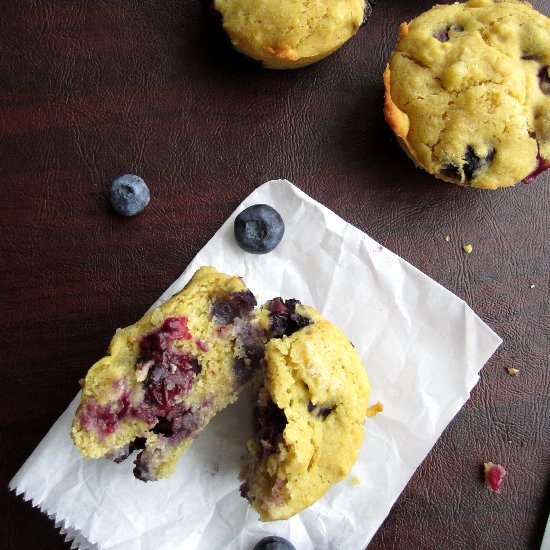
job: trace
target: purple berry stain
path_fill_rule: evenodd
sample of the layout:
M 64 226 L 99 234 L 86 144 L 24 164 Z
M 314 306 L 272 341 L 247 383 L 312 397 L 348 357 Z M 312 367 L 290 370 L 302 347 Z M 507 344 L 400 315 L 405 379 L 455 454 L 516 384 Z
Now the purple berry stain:
M 535 169 L 525 179 L 524 177 L 523 183 L 528 184 L 535 180 L 537 176 L 549 169 L 550 169 L 550 161 L 542 158 L 539 153 L 537 156 L 537 163 Z
M 95 399 L 90 399 L 80 414 L 80 421 L 83 428 L 88 431 L 96 429 L 104 436 L 108 435 L 115 432 L 121 419 L 128 417 L 132 410 L 130 403 L 130 392 L 126 390 L 115 404 L 100 405 Z
M 186 317 L 167 317 L 160 327 L 145 334 L 139 342 L 139 353 L 135 369 L 144 375 L 143 386 L 145 393 L 144 400 L 132 406 L 131 393 L 125 380 L 116 381 L 112 386 L 121 393 L 117 401 L 103 406 L 92 398 L 80 414 L 81 425 L 87 430 L 96 430 L 104 437 L 115 432 L 120 421 L 126 418 L 140 419 L 148 425 L 153 432 L 176 441 L 197 431 L 201 425 L 201 415 L 183 403 L 178 403 L 177 399 L 183 396 L 190 390 L 195 378 L 201 371 L 201 366 L 197 359 L 186 352 L 176 349 L 173 345 L 174 340 L 192 340 L 192 336 L 188 330 Z M 117 462 L 124 460 L 135 450 L 145 449 L 145 438 L 137 437 L 134 441 L 111 452 L 108 457 Z M 146 464 L 148 458 L 141 453 L 136 460 L 137 465 L 134 470 L 135 476 L 142 480 L 152 479 Z

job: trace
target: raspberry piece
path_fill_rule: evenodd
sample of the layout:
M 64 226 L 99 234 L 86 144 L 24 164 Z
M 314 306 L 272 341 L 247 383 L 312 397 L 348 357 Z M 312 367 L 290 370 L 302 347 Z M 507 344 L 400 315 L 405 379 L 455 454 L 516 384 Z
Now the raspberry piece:
M 489 462 L 485 462 L 484 467 L 485 481 L 489 488 L 494 492 L 500 492 L 500 487 L 503 479 L 506 474 L 506 471 L 503 466 Z

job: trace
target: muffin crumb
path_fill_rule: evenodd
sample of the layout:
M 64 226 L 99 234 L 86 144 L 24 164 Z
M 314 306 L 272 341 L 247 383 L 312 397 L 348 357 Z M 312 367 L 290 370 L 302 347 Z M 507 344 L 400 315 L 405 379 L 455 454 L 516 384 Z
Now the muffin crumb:
M 367 408 L 366 416 L 370 418 L 374 417 L 378 414 L 383 411 L 383 404 L 379 401 Z

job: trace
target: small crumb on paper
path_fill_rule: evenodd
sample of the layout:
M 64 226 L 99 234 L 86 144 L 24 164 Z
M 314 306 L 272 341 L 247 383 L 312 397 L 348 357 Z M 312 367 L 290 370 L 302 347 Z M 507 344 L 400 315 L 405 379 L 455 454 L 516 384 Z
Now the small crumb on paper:
M 351 483 L 353 486 L 357 486 L 361 484 L 360 479 L 357 475 L 353 475 L 351 478 Z
M 383 405 L 379 400 L 378 402 L 374 404 L 367 408 L 366 415 L 366 416 L 370 418 L 374 417 L 378 414 L 383 411 Z
M 451 241 L 450 240 L 450 236 L 448 235 L 447 235 L 444 237 L 444 241 L 447 242 Z
M 488 487 L 494 492 L 500 492 L 501 483 L 503 479 L 506 474 L 506 471 L 503 466 L 489 462 L 484 462 L 484 468 L 485 480 Z
M 516 376 L 518 375 L 520 371 L 517 369 L 512 367 L 508 367 L 510 368 L 507 368 L 508 374 L 511 376 Z
M 463 249 L 465 253 L 470 254 L 473 250 L 473 246 L 471 244 L 467 244 L 463 246 Z

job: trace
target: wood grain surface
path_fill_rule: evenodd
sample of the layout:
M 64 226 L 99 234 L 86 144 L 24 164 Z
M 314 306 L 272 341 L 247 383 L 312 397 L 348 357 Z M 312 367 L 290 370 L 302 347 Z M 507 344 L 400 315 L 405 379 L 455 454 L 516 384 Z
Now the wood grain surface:
M 69 549 L 50 520 L 6 489 L 9 481 L 78 391 L 78 380 L 103 352 L 115 328 L 133 323 L 179 274 L 246 195 L 267 179 L 286 178 L 465 300 L 505 341 L 485 367 L 468 403 L 456 417 L 411 480 L 368 549 L 536 549 L 540 544 L 550 509 L 549 339 L 550 177 L 544 173 L 531 184 L 489 193 L 445 184 L 412 166 L 384 123 L 382 73 L 394 45 L 400 23 L 431 7 L 431 0 L 378 0 L 371 18 L 354 39 L 326 60 L 299 71 L 267 71 L 229 51 L 212 33 L 197 0 L 2 0 L 0 22 L 0 259 L 1 300 L 0 417 L 1 494 L 0 549 Z M 147 211 L 131 220 L 116 216 L 108 206 L 107 191 L 112 178 L 127 172 L 139 174 L 150 184 L 152 199 Z M 500 495 L 491 494 L 482 483 L 482 462 L 489 460 L 503 464 L 509 470 Z M 550 17 L 550 1 L 534 0 L 533 5 Z M 508 366 L 521 370 L 517 378 L 507 375 Z M 473 243 L 473 254 L 462 253 L 465 243 Z

